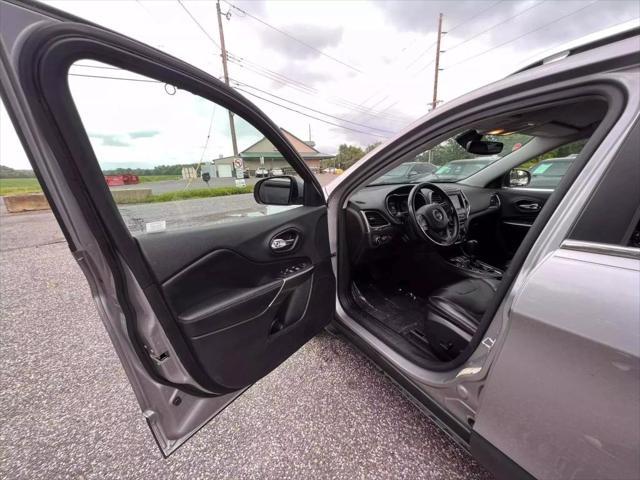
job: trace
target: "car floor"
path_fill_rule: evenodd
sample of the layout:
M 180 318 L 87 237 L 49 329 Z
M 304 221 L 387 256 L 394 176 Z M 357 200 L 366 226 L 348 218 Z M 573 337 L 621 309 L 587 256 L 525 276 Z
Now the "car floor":
M 423 330 L 423 323 L 428 311 L 428 297 L 437 289 L 455 282 L 459 279 L 444 267 L 443 258 L 437 252 L 430 249 L 417 248 L 400 255 L 367 263 L 367 265 L 354 271 L 351 293 L 357 307 L 365 314 L 361 316 L 363 325 L 371 330 L 390 346 L 409 358 L 425 360 L 429 362 L 442 361 L 433 352 Z
M 398 345 L 397 339 L 398 335 L 417 348 L 421 355 L 430 360 L 439 360 L 432 352 L 427 339 L 423 332 L 423 320 L 428 309 L 427 300 L 414 294 L 411 290 L 398 286 L 394 287 L 371 281 L 361 280 L 352 283 L 352 292 L 355 302 L 370 318 L 386 327 L 388 335 L 383 340 L 392 345 Z

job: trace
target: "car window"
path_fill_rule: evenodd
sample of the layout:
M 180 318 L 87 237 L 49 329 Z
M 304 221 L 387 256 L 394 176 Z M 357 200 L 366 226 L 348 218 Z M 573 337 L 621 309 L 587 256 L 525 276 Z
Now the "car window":
M 109 74 L 86 73 L 89 62 L 84 60 L 71 67 L 69 78 L 70 90 L 109 189 L 129 230 L 134 233 L 149 232 L 223 222 L 240 221 L 249 217 L 274 213 L 290 207 L 274 207 L 257 204 L 252 194 L 253 186 L 258 179 L 273 175 L 294 174 L 294 170 L 275 147 L 254 127 L 238 115 L 233 115 L 237 148 L 237 156 L 234 151 L 228 110 L 197 95 L 145 77 L 107 65 L 91 62 L 93 72 L 105 71 Z M 294 137 L 294 146 L 301 151 L 309 146 Z M 318 168 L 319 159 L 309 159 L 309 168 Z M 287 131 L 284 136 L 294 136 Z
M 526 188 L 555 189 L 562 179 L 572 164 L 584 147 L 586 140 L 581 140 L 560 147 L 529 160 L 518 166 L 519 169 L 527 170 L 531 177 L 529 184 L 519 187 L 512 188 Z
M 615 153 L 614 158 L 599 180 L 597 185 L 568 236 L 570 240 L 636 248 L 640 248 L 640 192 L 638 188 L 640 184 L 640 161 L 638 155 L 640 148 L 640 123 L 636 122 Z
M 434 147 L 419 154 L 414 158 L 397 166 L 372 181 L 369 185 L 432 182 L 456 182 L 464 179 L 478 172 L 484 168 L 527 143 L 533 137 L 522 134 L 512 134 L 496 137 L 486 134 L 485 139 L 504 143 L 503 151 L 498 155 L 474 155 L 467 152 L 456 140 L 455 135 Z

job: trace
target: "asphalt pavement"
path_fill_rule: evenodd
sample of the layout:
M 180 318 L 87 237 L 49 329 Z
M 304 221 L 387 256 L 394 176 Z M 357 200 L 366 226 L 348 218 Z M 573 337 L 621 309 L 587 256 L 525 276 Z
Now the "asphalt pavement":
M 407 400 L 387 377 L 345 340 L 322 334 L 312 340 L 270 375 L 257 383 L 168 459 L 163 459 L 151 435 L 93 303 L 84 277 L 72 258 L 50 211 L 14 215 L 0 214 L 0 349 L 3 361 L 0 378 L 0 478 L 348 478 L 489 479 L 490 475 Z

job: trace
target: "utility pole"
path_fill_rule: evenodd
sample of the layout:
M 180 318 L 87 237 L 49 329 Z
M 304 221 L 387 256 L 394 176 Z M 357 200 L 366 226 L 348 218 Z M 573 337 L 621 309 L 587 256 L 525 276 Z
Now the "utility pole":
M 439 68 L 441 48 L 441 38 L 444 33 L 442 30 L 443 15 L 441 12 L 439 15 L 438 28 L 438 32 L 436 49 L 435 66 L 434 82 L 433 93 L 433 98 L 431 104 L 431 109 L 435 109 L 437 105 L 438 101 L 437 96 L 438 84 L 438 80 L 440 68 Z
M 227 64 L 227 51 L 225 45 L 220 4 L 220 0 L 217 0 L 216 6 L 219 30 L 221 49 L 221 55 L 223 68 L 224 78 L 226 85 L 229 86 L 229 80 Z M 233 152 L 234 158 L 238 158 L 238 151 L 236 137 L 236 133 L 234 123 L 233 114 L 229 109 L 228 111 Z
M 438 81 L 440 68 L 439 68 L 441 48 L 441 38 L 444 33 L 442 30 L 443 13 L 440 13 L 438 23 L 438 32 L 436 44 L 435 70 L 434 77 L 433 96 L 430 110 L 435 109 L 438 103 Z M 433 153 L 431 148 L 428 153 L 428 163 L 433 164 Z

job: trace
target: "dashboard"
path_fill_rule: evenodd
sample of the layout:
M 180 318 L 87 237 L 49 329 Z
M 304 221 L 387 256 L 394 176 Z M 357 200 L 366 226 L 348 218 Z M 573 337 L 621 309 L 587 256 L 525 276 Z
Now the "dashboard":
M 359 253 L 366 254 L 368 250 L 377 249 L 395 243 L 398 239 L 411 240 L 413 233 L 408 217 L 408 196 L 414 184 L 376 185 L 365 187 L 351 197 L 347 210 L 347 229 L 350 245 L 357 244 Z M 458 242 L 464 242 L 470 218 L 500 210 L 500 198 L 494 189 L 473 187 L 454 183 L 434 183 L 445 192 L 453 204 L 459 220 L 460 230 Z M 421 207 L 420 203 L 441 203 L 445 200 L 436 192 L 428 191 L 427 198 L 416 196 L 416 208 Z
M 392 217 L 401 219 L 408 214 L 408 199 L 410 188 L 408 192 L 394 193 L 387 195 L 385 203 L 387 213 L 389 213 Z M 457 211 L 467 209 L 469 202 L 462 191 L 457 191 L 447 196 L 449 198 Z M 429 192 L 428 203 L 441 203 L 445 200 L 436 192 Z M 417 208 L 425 204 L 423 197 L 417 197 L 416 200 Z

